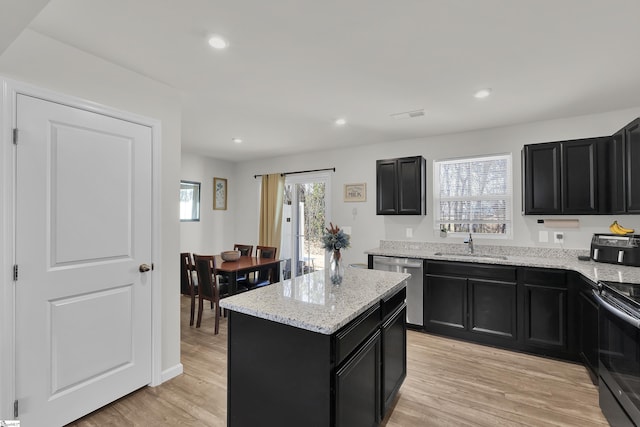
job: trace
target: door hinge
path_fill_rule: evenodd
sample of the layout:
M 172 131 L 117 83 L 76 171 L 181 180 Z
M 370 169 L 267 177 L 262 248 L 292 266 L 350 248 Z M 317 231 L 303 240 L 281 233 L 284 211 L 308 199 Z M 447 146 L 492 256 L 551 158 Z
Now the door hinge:
M 15 128 L 13 130 L 13 144 L 16 145 L 17 145 L 18 139 L 18 130 L 19 129 Z
M 14 419 L 17 419 L 19 415 L 18 408 L 18 400 L 15 400 L 14 403 Z
M 18 279 L 18 266 L 16 263 L 13 267 L 13 281 L 17 281 Z

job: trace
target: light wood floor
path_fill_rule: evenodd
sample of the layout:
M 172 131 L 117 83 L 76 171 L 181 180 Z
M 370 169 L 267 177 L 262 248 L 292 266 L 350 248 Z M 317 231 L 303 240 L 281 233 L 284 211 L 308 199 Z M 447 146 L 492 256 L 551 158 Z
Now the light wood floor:
M 392 412 L 382 424 L 388 427 L 434 426 L 582 426 L 608 426 L 598 406 L 597 389 L 590 381 L 585 368 L 579 365 L 531 356 L 408 331 L 408 374 Z M 184 374 L 154 388 L 146 387 L 71 424 L 78 427 L 113 426 L 226 426 L 226 356 L 227 322 L 222 318 L 219 335 L 213 336 L 213 313 L 208 309 L 200 329 L 190 328 L 188 320 L 188 298 L 182 297 L 182 313 L 182 359 Z

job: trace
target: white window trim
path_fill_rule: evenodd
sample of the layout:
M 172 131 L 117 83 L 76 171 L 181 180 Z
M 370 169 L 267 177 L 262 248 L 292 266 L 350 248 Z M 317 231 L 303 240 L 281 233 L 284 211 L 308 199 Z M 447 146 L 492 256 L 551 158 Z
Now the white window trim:
M 505 234 L 488 234 L 480 233 L 476 235 L 481 239 L 513 240 L 513 180 L 512 157 L 512 153 L 496 153 L 496 154 L 477 156 L 472 156 L 460 158 L 442 159 L 433 160 L 433 226 L 437 236 L 440 231 L 440 225 L 442 222 L 439 217 L 439 211 L 440 201 L 455 201 L 504 200 L 506 201 L 506 230 Z M 440 163 L 444 162 L 451 163 L 465 163 L 471 161 L 479 161 L 492 159 L 497 157 L 504 157 L 507 161 L 508 187 L 508 195 L 504 196 L 490 195 L 483 197 L 477 197 L 477 196 L 465 198 L 455 197 L 440 197 Z M 447 232 L 447 235 L 453 237 L 467 237 L 469 233 L 463 232 Z M 496 223 L 493 221 L 488 221 L 478 220 L 473 222 L 477 224 L 490 223 Z

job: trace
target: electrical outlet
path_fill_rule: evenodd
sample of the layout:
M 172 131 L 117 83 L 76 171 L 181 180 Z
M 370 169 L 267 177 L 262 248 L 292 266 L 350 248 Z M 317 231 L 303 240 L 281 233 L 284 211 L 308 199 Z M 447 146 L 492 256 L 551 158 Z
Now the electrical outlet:
M 563 244 L 564 234 L 563 232 L 554 232 L 554 243 L 556 243 Z

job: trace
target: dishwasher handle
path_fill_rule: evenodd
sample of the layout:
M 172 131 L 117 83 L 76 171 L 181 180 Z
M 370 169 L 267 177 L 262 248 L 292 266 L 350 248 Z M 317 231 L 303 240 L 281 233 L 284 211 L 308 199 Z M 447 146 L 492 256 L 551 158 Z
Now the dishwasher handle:
M 399 266 L 407 268 L 422 268 L 422 262 L 404 262 L 405 258 L 401 258 L 393 259 L 395 258 L 387 259 L 374 258 L 374 268 L 376 264 L 390 266 L 395 266 L 393 267 Z M 402 259 L 404 261 L 398 261 Z

